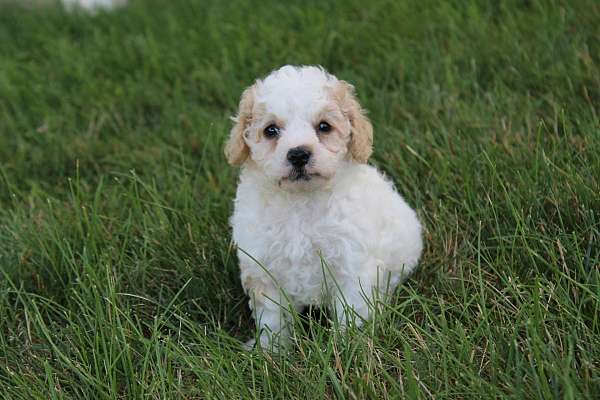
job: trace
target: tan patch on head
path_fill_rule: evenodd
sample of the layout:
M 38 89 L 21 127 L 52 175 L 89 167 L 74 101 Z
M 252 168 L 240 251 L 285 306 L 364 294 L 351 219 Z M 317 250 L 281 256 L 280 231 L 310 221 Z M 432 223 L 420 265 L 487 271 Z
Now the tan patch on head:
M 372 153 L 373 137 L 373 129 L 369 120 L 366 116 L 356 97 L 354 87 L 350 84 L 344 81 L 339 81 L 338 85 L 334 90 L 334 97 L 338 102 L 342 111 L 350 121 L 351 127 L 351 137 L 349 146 L 349 150 L 354 160 L 360 163 L 366 163 Z
M 318 126 L 321 121 L 325 122 L 330 125 L 332 131 L 325 133 L 317 133 L 320 141 L 327 150 L 333 153 L 337 153 L 341 151 L 343 146 L 344 146 L 347 135 L 351 134 L 351 126 L 347 117 L 341 110 L 337 101 L 332 101 L 324 107 L 318 115 L 318 118 L 314 119 L 314 126 L 317 131 Z
M 243 164 L 249 156 L 249 149 L 243 137 L 244 133 L 250 125 L 252 121 L 252 113 L 254 102 L 256 89 L 255 85 L 252 85 L 243 92 L 239 105 L 237 116 L 232 119 L 236 122 L 230 133 L 228 141 L 225 146 L 225 154 L 229 164 L 235 166 Z

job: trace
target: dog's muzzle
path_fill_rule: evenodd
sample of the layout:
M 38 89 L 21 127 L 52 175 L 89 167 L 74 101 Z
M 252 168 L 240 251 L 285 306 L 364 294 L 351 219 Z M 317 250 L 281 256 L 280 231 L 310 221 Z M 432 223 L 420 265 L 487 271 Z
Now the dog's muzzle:
M 302 168 L 296 168 L 294 167 L 288 176 L 289 181 L 309 181 L 312 177 L 306 172 L 305 168 L 301 167 Z

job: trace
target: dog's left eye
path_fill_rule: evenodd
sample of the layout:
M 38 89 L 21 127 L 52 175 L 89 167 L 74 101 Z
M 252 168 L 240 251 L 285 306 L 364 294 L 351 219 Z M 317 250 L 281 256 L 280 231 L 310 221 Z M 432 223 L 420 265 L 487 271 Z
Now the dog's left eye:
M 275 125 L 276 124 L 271 124 L 264 129 L 264 133 L 265 137 L 270 138 L 268 139 L 277 137 L 280 133 L 280 128 Z
M 328 123 L 324 121 L 322 121 L 318 124 L 317 128 L 318 132 L 322 133 L 326 133 L 331 131 L 331 125 Z

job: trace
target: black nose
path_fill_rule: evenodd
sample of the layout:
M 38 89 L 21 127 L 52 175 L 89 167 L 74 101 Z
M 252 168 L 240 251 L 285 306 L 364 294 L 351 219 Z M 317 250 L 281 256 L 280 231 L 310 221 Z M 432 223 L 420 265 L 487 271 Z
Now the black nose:
M 301 167 L 307 164 L 311 156 L 311 152 L 304 147 L 296 147 L 289 150 L 287 154 L 287 160 L 295 167 Z

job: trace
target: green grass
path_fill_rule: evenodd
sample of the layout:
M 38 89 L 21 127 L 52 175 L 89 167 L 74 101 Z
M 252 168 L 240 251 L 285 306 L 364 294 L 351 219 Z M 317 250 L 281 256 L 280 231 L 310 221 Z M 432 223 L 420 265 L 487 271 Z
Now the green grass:
M 0 397 L 4 399 L 259 398 L 597 398 L 600 390 L 600 7 L 595 0 L 567 1 L 445 2 L 396 0 L 325 2 L 176 1 L 136 2 L 114 14 L 68 15 L 56 9 L 24 10 L 8 6 L 0 10 Z M 241 90 L 256 78 L 283 64 L 321 64 L 339 77 L 353 82 L 375 126 L 375 153 L 371 162 L 389 174 L 426 226 L 426 248 L 419 271 L 398 290 L 393 302 L 362 329 L 339 334 L 318 313 L 297 323 L 298 343 L 290 352 L 278 354 L 241 352 L 240 342 L 252 336 L 254 327 L 240 283 L 228 222 L 238 172 L 226 165 L 222 149 Z

